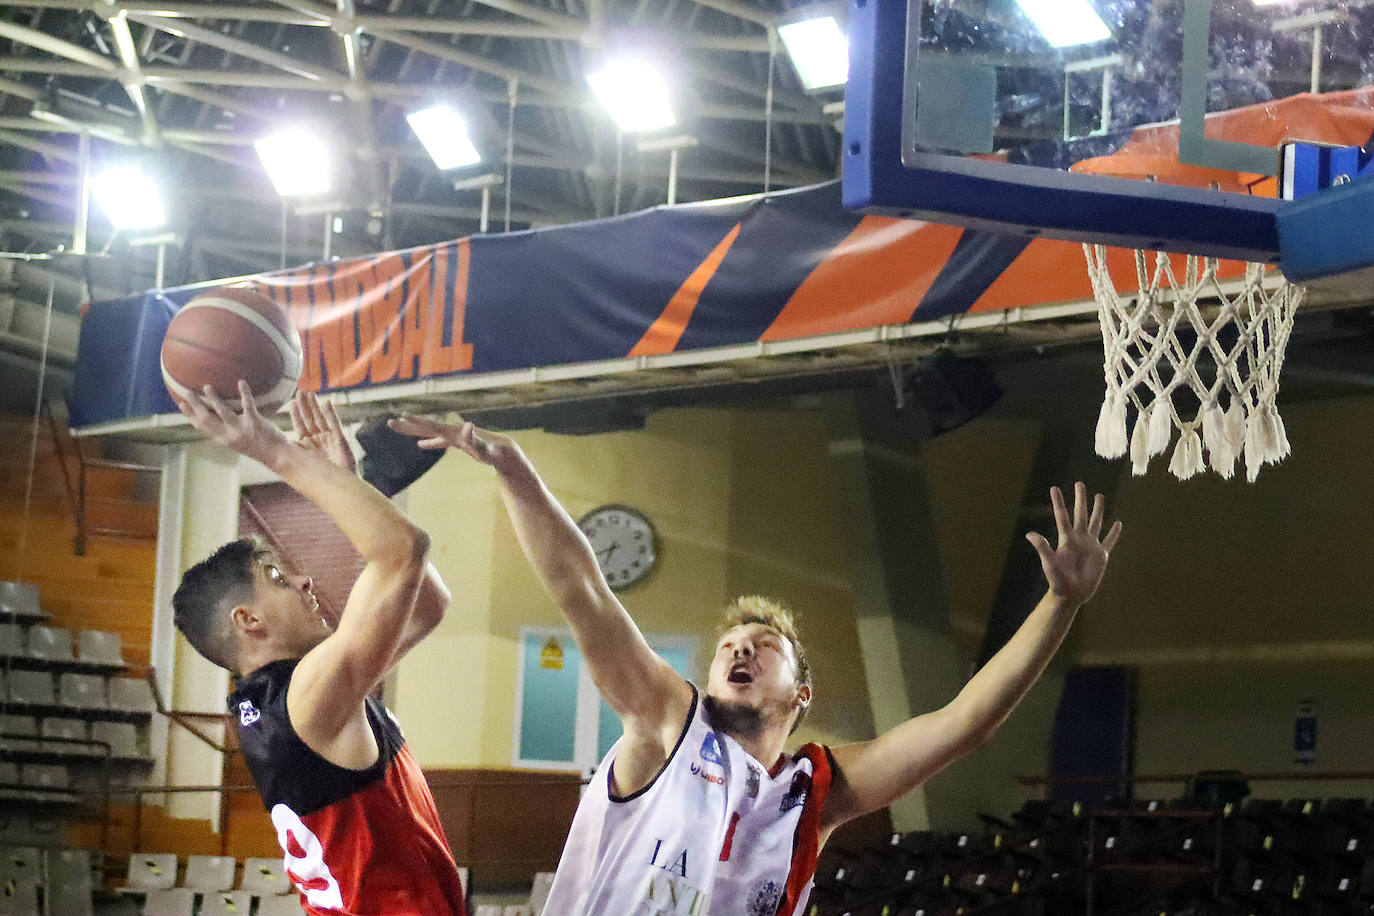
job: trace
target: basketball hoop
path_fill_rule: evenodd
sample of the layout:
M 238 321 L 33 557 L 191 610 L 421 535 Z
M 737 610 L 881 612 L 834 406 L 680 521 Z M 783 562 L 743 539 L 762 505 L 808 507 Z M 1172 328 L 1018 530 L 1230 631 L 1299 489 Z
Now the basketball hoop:
M 1244 458 L 1248 481 L 1254 481 L 1263 465 L 1279 461 L 1291 451 L 1276 404 L 1280 374 L 1296 311 L 1305 290 L 1283 279 L 1266 285 L 1266 265 L 1250 263 L 1239 289 L 1227 290 L 1217 278 L 1218 260 L 1189 255 L 1181 282 L 1167 253 L 1156 252 L 1150 270 L 1150 251 L 1135 251 L 1138 292 L 1121 295 L 1110 277 L 1105 246 L 1083 245 L 1102 327 L 1106 392 L 1096 428 L 1096 452 L 1105 458 L 1117 458 L 1129 453 L 1134 475 L 1144 475 L 1152 458 L 1168 451 L 1176 429 L 1179 433 L 1168 468 L 1178 479 L 1187 479 L 1209 468 L 1229 480 L 1238 458 Z M 1127 417 L 1133 408 L 1136 420 L 1128 438 Z

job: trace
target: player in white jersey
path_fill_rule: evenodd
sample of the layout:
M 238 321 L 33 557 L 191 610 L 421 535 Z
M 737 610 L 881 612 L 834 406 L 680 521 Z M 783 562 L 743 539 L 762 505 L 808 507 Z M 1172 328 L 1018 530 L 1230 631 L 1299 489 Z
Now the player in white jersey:
M 1089 500 L 1084 485 L 1077 483 L 1072 514 L 1057 487 L 1050 492 L 1059 541 L 1056 549 L 1037 533 L 1026 535 L 1040 556 L 1049 589 L 1017 632 L 947 706 L 899 725 L 873 740 L 827 748 L 811 744 L 788 756 L 784 744 L 813 699 L 808 666 L 788 613 L 765 599 L 739 599 L 718 640 L 704 695 L 652 650 L 605 580 L 589 543 L 512 439 L 466 424 L 456 426 L 408 416 L 391 422 L 392 429 L 419 437 L 422 448 L 455 447 L 496 470 L 506 505 L 524 552 L 570 624 L 597 688 L 621 719 L 625 733 L 608 753 L 577 811 L 545 910 L 562 916 L 795 916 L 804 910 L 819 850 L 836 826 L 891 804 L 959 757 L 987 741 L 1047 666 L 1081 606 L 1095 594 L 1121 529 L 1119 521 L 1103 536 L 1103 496 Z

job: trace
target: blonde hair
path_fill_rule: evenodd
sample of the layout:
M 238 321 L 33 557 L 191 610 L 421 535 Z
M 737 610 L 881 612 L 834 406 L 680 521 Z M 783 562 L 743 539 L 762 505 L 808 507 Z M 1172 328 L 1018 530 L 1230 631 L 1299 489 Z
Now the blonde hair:
M 796 684 L 811 686 L 811 670 L 804 647 L 799 637 L 793 613 L 785 604 L 770 598 L 756 595 L 736 597 L 726 605 L 721 623 L 716 632 L 717 639 L 733 628 L 751 624 L 760 624 L 784 637 L 792 646 L 796 663 Z M 807 714 L 808 706 L 802 705 L 791 730 L 795 731 Z

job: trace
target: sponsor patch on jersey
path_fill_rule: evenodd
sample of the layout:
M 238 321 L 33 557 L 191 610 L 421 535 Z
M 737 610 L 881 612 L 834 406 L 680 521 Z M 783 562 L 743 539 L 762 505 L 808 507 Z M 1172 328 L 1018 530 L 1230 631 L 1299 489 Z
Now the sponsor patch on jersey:
M 719 742 L 714 733 L 708 733 L 703 742 L 700 751 L 701 758 L 707 762 L 718 765 L 723 765 L 722 753 Z
M 757 798 L 760 789 L 761 777 L 761 770 L 752 763 L 747 763 L 746 790 L 746 796 L 750 798 Z
M 772 880 L 764 879 L 752 888 L 747 897 L 746 906 L 748 916 L 775 916 L 782 890 L 781 886 Z
M 239 715 L 241 726 L 246 727 L 250 726 L 257 722 L 261 717 L 261 713 L 254 706 L 250 700 L 243 700 L 238 704 Z
M 713 784 L 724 786 L 726 782 L 724 774 L 719 774 L 708 771 L 705 767 L 693 762 L 690 766 L 691 773 Z
M 790 787 L 780 803 L 780 812 L 785 813 L 804 803 L 811 787 L 811 775 L 804 772 L 797 772 L 793 777 Z

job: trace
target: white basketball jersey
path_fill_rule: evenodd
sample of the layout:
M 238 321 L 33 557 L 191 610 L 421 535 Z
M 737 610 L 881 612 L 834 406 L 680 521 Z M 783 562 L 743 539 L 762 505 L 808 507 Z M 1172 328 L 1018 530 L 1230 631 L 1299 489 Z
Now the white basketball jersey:
M 831 770 L 828 752 L 819 745 L 805 745 L 772 776 L 732 738 L 712 728 L 694 687 L 692 708 L 682 734 L 664 769 L 649 786 L 629 797 L 615 798 L 609 781 L 619 742 L 610 749 L 580 802 L 545 909 L 560 916 L 793 916 L 801 913 L 809 893 L 819 851 L 820 814 L 829 791 Z

